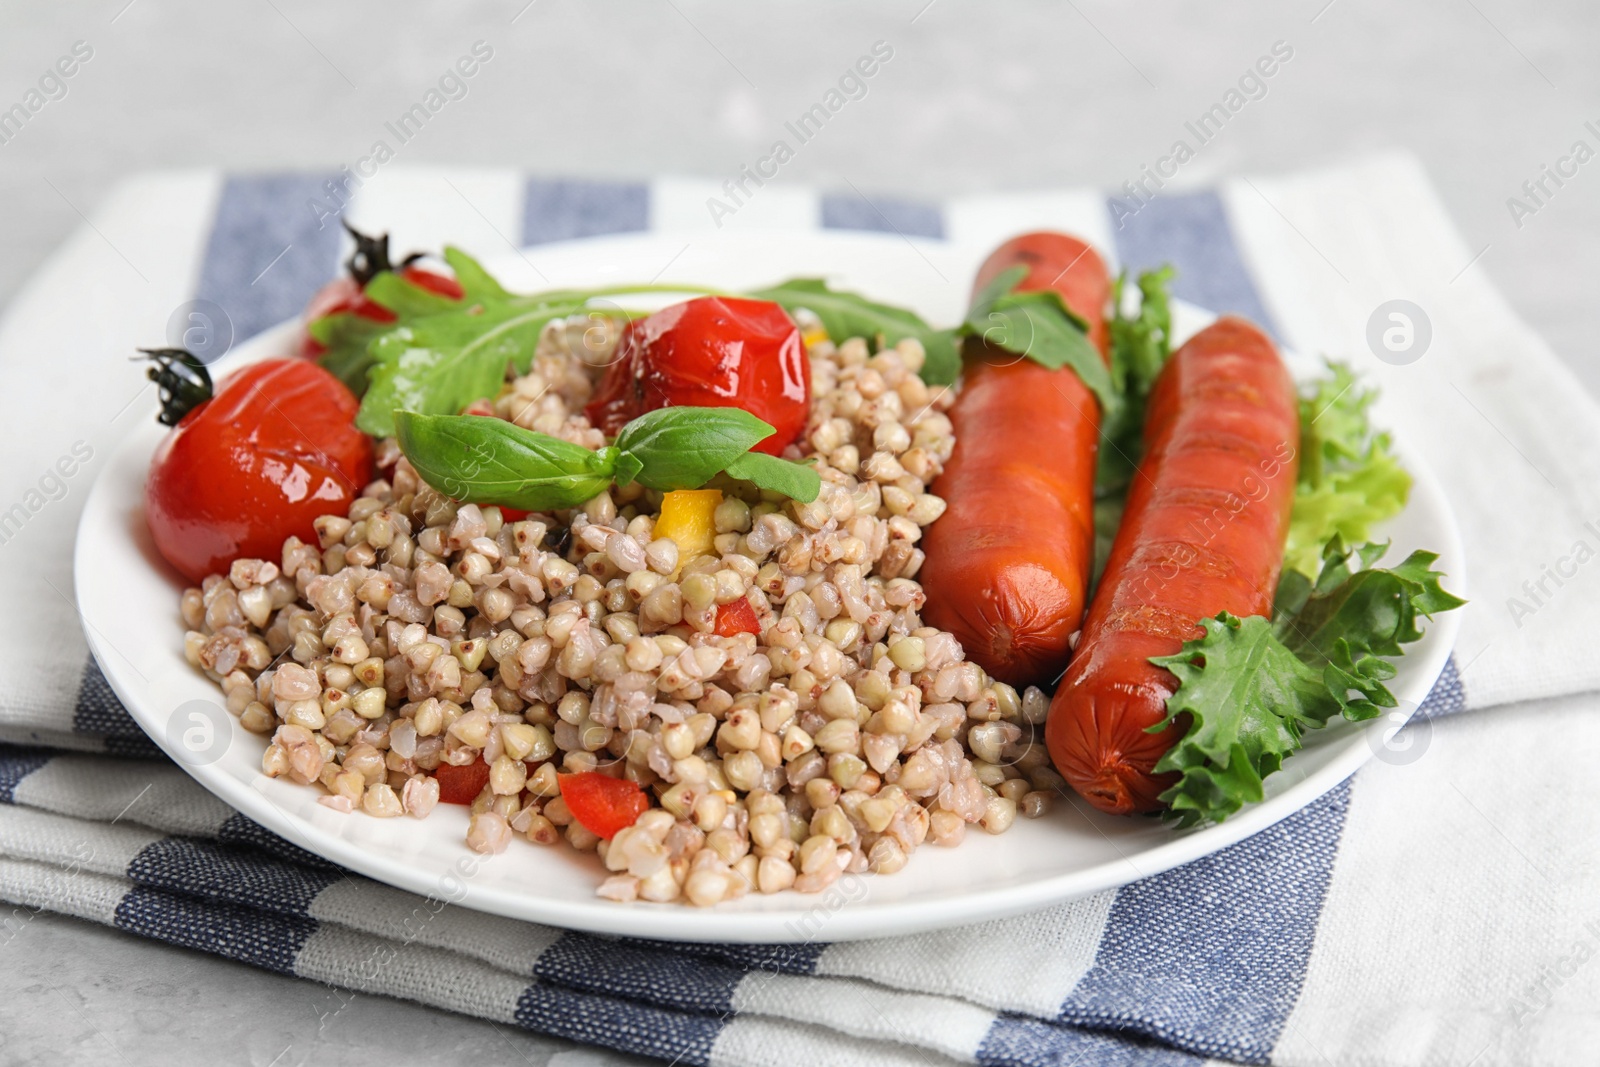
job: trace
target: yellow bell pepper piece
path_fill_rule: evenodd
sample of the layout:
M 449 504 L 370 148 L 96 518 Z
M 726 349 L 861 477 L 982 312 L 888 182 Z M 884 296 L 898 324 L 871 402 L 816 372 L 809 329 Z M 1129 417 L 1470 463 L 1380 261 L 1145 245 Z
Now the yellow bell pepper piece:
M 804 329 L 801 336 L 803 343 L 808 349 L 815 346 L 820 342 L 828 340 L 828 335 L 819 323 Z
M 669 538 L 678 546 L 680 563 L 697 555 L 710 554 L 714 549 L 715 526 L 714 513 L 723 498 L 721 490 L 673 490 L 663 496 L 661 514 L 655 525 L 655 536 Z

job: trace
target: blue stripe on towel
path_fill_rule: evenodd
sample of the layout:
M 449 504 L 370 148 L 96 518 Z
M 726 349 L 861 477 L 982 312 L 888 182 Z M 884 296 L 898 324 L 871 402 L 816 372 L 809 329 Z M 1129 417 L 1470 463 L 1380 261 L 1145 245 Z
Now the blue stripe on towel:
M 991 1028 L 976 1055 L 977 1063 L 985 1067 L 1200 1067 L 1203 1061 L 1201 1057 L 1154 1044 L 1142 1044 L 1124 1036 L 1072 1030 L 1038 1020 L 1019 1016 L 1002 1016 Z
M 600 235 L 643 231 L 649 229 L 649 189 L 644 184 L 540 179 L 530 179 L 526 184 L 522 244 L 531 245 Z
M 103 736 L 106 754 L 134 758 L 165 758 L 158 746 L 149 738 L 126 710 L 110 687 L 92 654 L 87 660 L 80 683 L 72 724 L 73 732 Z
M 1129 885 L 1117 893 L 1094 964 L 1062 1007 L 1062 1021 L 1098 1028 L 1131 1029 L 1190 1050 L 1245 1063 L 1265 1063 L 1299 995 L 1351 794 L 1348 781 L 1302 810 L 1238 844 L 1181 867 Z
M 241 848 L 232 848 L 184 838 L 165 838 L 146 847 L 128 864 L 126 875 L 141 886 L 168 890 L 205 898 L 218 898 L 231 903 L 288 915 L 305 916 L 313 899 L 323 890 L 344 877 L 340 872 L 323 867 L 303 866 Z
M 322 203 L 327 211 L 336 206 L 324 186 L 325 177 L 301 174 L 230 177 L 223 187 L 201 268 L 196 298 L 213 302 L 224 310 L 232 322 L 235 344 L 287 319 L 298 316 L 318 288 L 338 273 L 342 233 L 337 216 L 312 211 L 311 204 Z
M 115 910 L 114 925 L 131 933 L 199 950 L 285 974 L 292 974 L 294 960 L 318 925 L 313 919 L 263 911 L 212 900 L 204 900 L 158 889 L 136 886 L 123 897 Z
M 944 238 L 943 212 L 939 206 L 922 202 L 875 195 L 871 200 L 853 191 L 846 193 L 828 193 L 821 196 L 821 225 L 825 229 L 874 231 L 937 239 Z
M 704 1067 L 709 1061 L 712 1048 L 726 1018 L 680 1012 L 537 984 L 526 989 L 516 1006 L 515 1021 L 521 1027 L 541 1033 L 670 1061 L 688 1067 Z
M 152 741 L 145 737 L 134 738 L 108 737 L 104 739 L 104 754 L 113 756 L 137 759 L 163 759 L 167 758 L 161 749 Z
M 661 941 L 649 939 L 625 939 L 623 943 L 657 951 L 681 953 L 724 962 L 745 971 L 763 971 L 787 974 L 809 975 L 815 972 L 817 962 L 828 946 L 819 938 L 820 930 L 806 929 L 803 920 L 790 925 L 792 933 L 807 937 L 805 941 L 786 944 L 694 943 Z M 831 901 L 825 898 L 815 910 L 821 920 L 831 913 L 827 907 Z
M 1130 273 L 1170 263 L 1178 270 L 1172 287 L 1173 295 L 1216 313 L 1235 313 L 1250 319 L 1275 338 L 1278 333 L 1250 276 L 1232 233 L 1223 202 L 1214 190 L 1186 193 L 1164 193 L 1151 200 L 1114 230 L 1118 259 Z
M 341 867 L 312 853 L 268 830 L 241 814 L 235 813 L 224 822 L 217 835 L 219 841 L 230 844 L 249 846 L 268 854 L 297 864 L 326 870 L 343 871 Z
M 324 186 L 325 177 L 302 174 L 232 176 L 223 183 L 199 273 L 196 298 L 217 303 L 230 317 L 235 344 L 281 321 L 298 316 L 317 289 L 338 272 L 341 236 L 337 216 L 318 216 L 308 205 L 316 201 L 335 208 Z M 158 759 L 163 755 L 121 705 L 91 654 L 87 661 L 79 689 L 72 730 L 105 738 L 107 754 Z
M 15 789 L 25 778 L 48 763 L 53 757 L 54 753 L 44 750 L 5 744 L 0 744 L 0 803 L 14 803 Z
M 96 661 L 91 656 L 87 661 L 81 678 L 72 725 L 73 731 L 110 737 L 145 737 L 142 730 L 129 714 L 110 687 Z
M 1428 696 L 1418 708 L 1417 715 L 1423 719 L 1432 719 L 1457 713 L 1466 709 L 1466 693 L 1453 653 L 1448 659 Z
M 566 934 L 540 956 L 534 972 L 536 977 L 583 991 L 622 997 L 690 1011 L 723 1012 L 731 1010 L 734 991 L 747 973 L 741 968 L 705 959 L 693 954 L 578 933 Z

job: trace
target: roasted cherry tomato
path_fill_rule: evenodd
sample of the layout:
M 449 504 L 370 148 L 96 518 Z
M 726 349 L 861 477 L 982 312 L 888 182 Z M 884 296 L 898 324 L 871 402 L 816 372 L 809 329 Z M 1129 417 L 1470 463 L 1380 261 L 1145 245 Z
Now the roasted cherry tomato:
M 439 802 L 443 803 L 463 805 L 471 804 L 488 784 L 490 771 L 488 764 L 481 757 L 469 764 L 459 766 L 441 762 L 433 773 L 440 786 Z
M 614 778 L 597 771 L 557 775 L 561 795 L 577 822 L 600 837 L 609 840 L 620 830 L 633 824 L 649 807 L 649 799 L 637 783 L 626 779 Z
M 302 321 L 307 325 L 321 318 L 338 313 L 345 312 L 380 323 L 394 322 L 396 316 L 388 309 L 366 297 L 364 288 L 378 273 L 394 270 L 390 260 L 387 234 L 373 237 L 360 233 L 345 223 L 345 228 L 356 241 L 356 248 L 346 264 L 348 273 L 330 282 L 315 294 L 305 310 Z M 397 271 L 401 277 L 419 287 L 451 299 L 461 299 L 464 291 L 454 278 L 412 265 L 421 257 L 421 253 L 406 257 Z M 320 357 L 326 348 L 307 333 L 301 340 L 300 356 L 313 359 Z
M 759 634 L 761 629 L 757 613 L 747 597 L 742 597 L 736 600 L 718 607 L 715 615 L 714 632 L 717 636 L 730 637 L 743 633 Z
M 163 391 L 163 421 L 176 426 L 159 445 L 151 463 L 146 486 L 146 520 L 159 552 L 191 582 L 226 570 L 235 558 L 280 559 L 283 541 L 293 535 L 315 544 L 314 518 L 326 514 L 343 514 L 373 474 L 372 441 L 352 424 L 359 402 L 334 376 L 312 363 L 290 358 L 255 363 L 225 378 L 209 400 L 192 382 L 173 388 L 179 365 L 192 372 L 200 364 L 186 353 L 168 350 L 150 354 L 162 365 L 151 372 Z
M 615 435 L 625 423 L 643 413 L 669 406 L 739 407 L 773 425 L 776 432 L 754 447 L 775 456 L 802 434 L 809 416 L 810 368 L 799 330 L 781 306 L 771 302 L 729 297 L 703 297 L 671 306 L 641 320 L 632 321 L 622 335 L 617 352 L 586 412 L 591 422 L 609 435 Z

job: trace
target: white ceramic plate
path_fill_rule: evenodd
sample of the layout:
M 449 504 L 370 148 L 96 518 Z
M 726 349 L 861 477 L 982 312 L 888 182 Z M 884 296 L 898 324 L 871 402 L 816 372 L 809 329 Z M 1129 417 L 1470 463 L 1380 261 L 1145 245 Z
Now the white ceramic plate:
M 1154 819 L 1106 817 L 1071 796 L 1044 819 L 1019 821 L 1001 837 L 971 832 L 959 848 L 920 848 L 901 874 L 847 876 L 824 895 L 756 895 L 706 911 L 680 905 L 610 904 L 593 896 L 602 871 L 595 855 L 515 843 L 502 855 L 481 858 L 465 846 L 466 809 L 443 805 L 424 821 L 341 814 L 317 803 L 318 790 L 266 778 L 258 771 L 265 739 L 247 733 L 220 708 L 220 693 L 184 661 L 178 603 L 182 582 L 156 555 L 142 520 L 142 489 L 149 458 L 165 431 L 151 413 L 114 452 L 87 500 L 76 549 L 76 589 L 89 643 L 110 684 L 143 728 L 205 787 L 245 815 L 312 852 L 391 885 L 510 917 L 604 933 L 696 941 L 787 942 L 884 936 L 1001 917 L 1115 887 L 1212 853 L 1288 816 L 1342 781 L 1370 757 L 1398 725 L 1383 718 L 1360 727 L 1340 722 L 1311 736 L 1305 749 L 1268 781 L 1266 801 L 1217 826 L 1181 833 Z M 546 246 L 488 264 L 516 289 L 595 285 L 654 278 L 744 289 L 799 274 L 822 275 L 874 297 L 915 307 L 935 322 L 957 321 L 982 250 L 862 235 L 797 232 L 715 237 L 633 236 Z M 1382 533 L 1395 541 L 1394 560 L 1417 546 L 1439 551 L 1455 592 L 1464 592 L 1463 553 L 1451 511 L 1429 471 L 1401 447 L 1416 483 L 1409 508 Z M 1445 614 L 1407 655 L 1391 687 L 1409 712 L 1427 696 L 1454 642 L 1457 615 Z M 228 354 L 220 371 L 283 351 L 296 330 L 292 323 L 268 332 Z M 1180 307 L 1178 332 L 1186 338 L 1212 317 L 1193 307 Z

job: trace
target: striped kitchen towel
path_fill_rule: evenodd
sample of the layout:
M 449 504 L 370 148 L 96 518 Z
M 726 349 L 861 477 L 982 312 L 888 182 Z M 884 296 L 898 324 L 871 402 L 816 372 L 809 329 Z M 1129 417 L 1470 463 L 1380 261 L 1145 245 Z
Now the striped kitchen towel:
M 1197 1063 L 1581 1063 L 1600 1034 L 1600 966 L 1585 966 L 1600 948 L 1600 820 L 1549 765 L 1600 747 L 1600 660 L 1585 648 L 1597 580 L 1585 565 L 1600 547 L 1600 447 L 1588 432 L 1600 410 L 1488 283 L 1413 160 L 1388 156 L 1344 168 L 1126 200 L 1085 191 L 979 196 L 938 204 L 771 186 L 730 213 L 709 209 L 717 184 L 676 178 L 640 184 L 557 181 L 504 171 L 384 170 L 357 189 L 328 176 L 162 173 L 127 181 L 43 269 L 0 322 L 0 393 L 12 460 L 0 474 L 0 573 L 17 609 L 0 616 L 0 899 L 14 902 L 0 937 L 42 908 L 366 993 L 394 995 L 589 1042 L 685 1063 Z M 612 940 L 481 915 L 378 885 L 300 851 L 232 812 L 155 753 L 89 662 L 72 602 L 72 526 L 103 454 L 155 401 L 113 372 L 133 347 L 193 331 L 219 350 L 297 312 L 344 254 L 335 216 L 391 233 L 400 249 L 455 243 L 479 253 L 606 233 L 788 227 L 865 229 L 982 252 L 1019 229 L 1052 227 L 1084 234 L 1124 268 L 1176 263 L 1178 295 L 1213 310 L 1246 313 L 1296 349 L 1346 358 L 1384 389 L 1384 412 L 1441 479 L 1462 524 L 1470 571 L 1457 653 L 1417 723 L 1356 778 L 1280 824 L 1207 859 L 1120 889 L 1026 916 L 889 941 L 781 946 L 688 946 Z M 1439 720 L 1463 708 L 1498 710 Z

